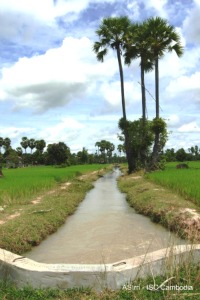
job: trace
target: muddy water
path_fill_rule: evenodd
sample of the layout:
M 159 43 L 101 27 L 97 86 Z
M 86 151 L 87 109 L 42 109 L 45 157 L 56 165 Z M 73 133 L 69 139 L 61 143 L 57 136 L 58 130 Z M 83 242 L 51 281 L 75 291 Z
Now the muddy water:
M 128 204 L 125 199 L 125 195 L 118 190 L 116 179 L 120 174 L 120 170 L 116 170 L 97 180 L 93 189 L 87 194 L 85 199 L 80 205 L 75 214 L 67 218 L 66 222 L 57 232 L 52 235 L 25 256 L 39 262 L 52 263 L 111 263 L 120 260 L 143 254 L 147 252 L 157 250 L 168 246 L 172 243 L 177 244 L 181 244 L 185 242 L 177 238 L 160 225 L 152 223 L 149 218 L 138 214 Z

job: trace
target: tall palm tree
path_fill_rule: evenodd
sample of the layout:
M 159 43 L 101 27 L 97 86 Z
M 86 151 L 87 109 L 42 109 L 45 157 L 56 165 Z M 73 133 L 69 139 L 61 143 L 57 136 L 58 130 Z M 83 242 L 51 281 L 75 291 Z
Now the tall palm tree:
M 40 140 L 36 140 L 35 143 L 35 148 L 42 154 L 44 150 L 44 149 L 46 146 L 46 142 L 42 139 Z
M 160 17 L 152 18 L 147 19 L 144 23 L 146 34 L 148 38 L 148 44 L 154 60 L 155 68 L 155 88 L 156 110 L 156 118 L 159 118 L 159 59 L 163 57 L 166 52 L 170 52 L 174 51 L 180 58 L 183 54 L 183 47 L 181 44 L 180 36 L 172 25 L 168 24 L 168 21 Z
M 130 26 L 130 30 L 126 37 L 126 42 L 124 45 L 125 54 L 124 55 L 126 64 L 130 65 L 134 59 L 140 59 L 140 70 L 141 84 L 142 106 L 142 142 L 140 152 L 141 161 L 144 166 L 146 165 L 147 151 L 146 143 L 147 133 L 147 126 L 146 99 L 145 76 L 145 72 L 150 72 L 153 68 L 153 62 L 151 53 L 149 49 L 146 35 L 145 26 L 143 24 L 135 23 Z
M 6 153 L 7 151 L 8 153 L 9 149 L 11 149 L 11 142 L 10 138 L 6 137 L 3 142 L 3 146 L 5 150 Z
M 99 154 L 100 142 L 96 142 L 95 144 L 95 148 L 96 146 L 98 150 L 97 151 L 98 156 Z
M 114 144 L 108 141 L 107 140 L 106 147 L 106 153 L 107 159 L 110 159 L 112 157 L 112 153 L 115 149 L 115 148 Z
M 124 86 L 124 78 L 123 71 L 121 55 L 122 56 L 123 45 L 125 37 L 129 30 L 131 23 L 129 19 L 125 16 L 120 17 L 116 17 L 104 18 L 99 28 L 96 32 L 99 38 L 99 41 L 94 43 L 93 47 L 93 51 L 97 54 L 97 60 L 103 62 L 105 56 L 108 52 L 109 47 L 110 48 L 116 51 L 117 55 L 120 77 L 121 89 L 122 111 L 123 113 L 124 125 L 127 120 L 126 115 L 125 99 Z M 135 170 L 136 166 L 131 148 L 129 135 L 128 130 L 125 125 L 124 135 L 125 139 L 125 146 L 128 164 L 129 174 Z
M 125 59 L 125 63 L 129 65 L 131 64 L 132 60 L 139 58 L 140 58 L 141 79 L 141 83 L 142 105 L 142 118 L 145 123 L 146 117 L 146 100 L 145 79 L 145 72 L 148 72 L 153 70 L 153 65 L 152 56 L 150 51 L 148 47 L 148 43 L 146 37 L 145 26 L 143 24 L 135 23 L 130 26 L 130 29 L 126 37 L 126 41 L 124 45 L 125 54 L 124 55 Z
M 101 140 L 100 143 L 100 149 L 101 155 L 104 161 L 105 164 L 106 162 L 106 151 L 108 143 L 109 142 L 105 140 Z
M 17 147 L 16 150 L 16 151 L 18 155 L 18 156 L 22 156 L 23 152 L 21 147 Z
M 119 150 L 120 156 L 121 158 L 121 153 L 124 152 L 124 146 L 121 144 L 120 143 L 117 147 L 118 152 Z
M 29 139 L 26 137 L 22 137 L 22 142 L 21 140 L 20 144 L 25 151 L 26 154 L 26 150 L 29 146 Z
M 33 150 L 36 146 L 35 143 L 35 139 L 31 138 L 28 142 L 28 145 L 31 150 L 31 155 Z
M 159 120 L 160 114 L 159 86 L 159 59 L 163 57 L 166 52 L 170 52 L 174 51 L 180 58 L 183 54 L 183 47 L 181 44 L 180 36 L 172 25 L 168 24 L 168 21 L 159 17 L 155 18 L 151 18 L 147 19 L 144 23 L 145 33 L 147 37 L 148 46 L 154 61 L 155 67 L 155 89 L 156 111 L 156 116 L 155 120 Z M 155 135 L 155 139 L 152 158 L 153 160 L 153 164 L 157 163 L 159 152 L 159 135 L 160 135 L 158 130 L 156 130 Z
M 122 64 L 121 55 L 122 57 L 122 47 L 124 42 L 124 38 L 128 31 L 131 24 L 130 20 L 125 16 L 121 17 L 116 17 L 104 18 L 98 30 L 96 30 L 96 34 L 98 35 L 99 39 L 99 41 L 94 43 L 93 47 L 93 51 L 95 52 L 97 56 L 97 60 L 103 62 L 105 56 L 108 52 L 109 47 L 110 48 L 116 51 L 117 55 L 120 76 L 121 88 L 121 96 L 122 104 L 123 118 L 126 120 L 125 94 L 124 91 L 124 78 Z

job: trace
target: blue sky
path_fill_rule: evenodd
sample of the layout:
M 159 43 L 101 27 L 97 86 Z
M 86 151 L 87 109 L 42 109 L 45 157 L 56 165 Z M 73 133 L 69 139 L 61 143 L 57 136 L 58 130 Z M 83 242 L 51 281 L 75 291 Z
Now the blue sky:
M 74 153 L 85 147 L 91 152 L 95 152 L 95 143 L 103 138 L 112 142 L 117 146 L 120 142 L 116 136 L 119 132 L 117 124 L 119 119 L 122 115 L 118 68 L 116 54 L 110 50 L 103 64 L 98 62 L 92 50 L 93 43 L 98 40 L 95 31 L 104 17 L 127 15 L 132 21 L 142 21 L 148 17 L 159 16 L 166 18 L 171 25 L 175 26 L 181 37 L 182 43 L 185 48 L 184 54 L 180 59 L 173 53 L 167 54 L 160 62 L 160 94 L 161 116 L 166 119 L 170 133 L 166 148 L 186 148 L 196 145 L 200 146 L 200 122 L 199 118 L 200 100 L 200 0 L 103 0 L 10 0 L 0 0 L 0 109 L 1 113 L 0 124 L 0 136 L 11 138 L 13 148 L 20 146 L 21 137 L 25 136 L 29 138 L 44 139 L 48 144 L 61 141 L 66 143 Z M 141 115 L 141 98 L 140 87 L 139 62 L 135 60 L 130 67 L 124 66 L 126 103 L 128 119 L 133 120 L 138 119 Z M 154 71 L 146 75 L 146 86 L 150 94 L 147 94 L 147 108 L 149 120 L 155 117 L 154 84 Z

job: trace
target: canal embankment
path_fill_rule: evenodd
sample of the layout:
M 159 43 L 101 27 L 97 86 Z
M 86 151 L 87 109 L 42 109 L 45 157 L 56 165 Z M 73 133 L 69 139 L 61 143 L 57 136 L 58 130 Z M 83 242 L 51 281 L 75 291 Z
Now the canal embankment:
M 170 189 L 154 183 L 146 178 L 143 172 L 140 172 L 128 175 L 124 171 L 124 175 L 118 180 L 118 186 L 120 190 L 126 194 L 126 199 L 131 207 L 133 207 L 137 212 L 150 218 L 154 222 L 162 225 L 169 230 L 175 233 L 182 238 L 187 239 L 195 243 L 200 242 L 200 208 L 194 203 L 179 195 Z

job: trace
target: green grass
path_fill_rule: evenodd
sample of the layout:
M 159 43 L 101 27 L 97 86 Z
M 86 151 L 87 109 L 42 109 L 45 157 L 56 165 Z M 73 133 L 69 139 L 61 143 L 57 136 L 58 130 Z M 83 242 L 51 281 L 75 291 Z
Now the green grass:
M 171 231 L 176 232 L 180 237 L 188 239 L 192 241 L 199 241 L 199 232 L 198 230 L 199 226 L 198 222 L 192 225 L 191 214 L 185 211 L 186 208 L 197 213 L 200 213 L 200 205 L 194 202 L 198 200 L 191 201 L 191 197 L 182 197 L 183 193 L 178 194 L 178 193 L 168 186 L 164 180 L 161 181 L 160 178 L 169 178 L 173 185 L 173 178 L 171 174 L 173 171 L 177 174 L 181 174 L 191 169 L 186 170 L 176 169 L 172 165 L 171 170 L 159 171 L 143 175 L 142 171 L 134 174 L 125 175 L 118 180 L 118 185 L 121 191 L 126 194 L 126 198 L 129 203 L 137 212 L 150 217 L 153 222 L 156 222 L 161 224 Z M 199 186 L 194 185 L 194 189 L 198 190 Z M 173 177 L 177 180 L 177 175 Z M 187 184 L 182 186 L 187 188 Z M 154 180 L 154 175 L 157 180 L 159 181 Z M 145 177 L 152 178 L 150 180 Z M 170 174 L 168 177 L 165 175 Z
M 156 183 L 169 188 L 176 192 L 185 198 L 192 201 L 199 206 L 200 206 L 200 163 L 199 161 L 197 162 L 189 162 L 188 164 L 189 168 L 187 169 L 176 169 L 176 165 L 179 163 L 173 162 L 174 163 L 169 163 L 166 165 L 166 169 L 162 171 L 158 171 L 150 173 L 147 176 L 148 179 L 152 180 Z
M 92 165 L 84 165 L 72 166 L 64 168 L 59 168 L 48 166 L 34 167 L 30 167 L 14 169 L 3 169 L 4 178 L 0 178 L 0 206 L 5 205 L 21 204 L 25 204 L 31 201 L 35 196 L 44 191 L 50 189 L 54 187 L 59 183 L 70 180 L 79 175 L 89 172 L 102 169 L 105 165 L 99 165 L 96 164 Z
M 74 212 L 79 204 L 84 198 L 86 194 L 93 186 L 92 182 L 97 179 L 99 174 L 105 170 L 106 165 L 83 165 L 64 168 L 42 167 L 37 167 L 20 169 L 4 170 L 4 178 L 0 178 L 1 190 L 1 195 L 4 194 L 3 203 L 4 211 L 0 213 L 0 221 L 5 222 L 0 225 L 0 248 L 2 248 L 20 254 L 30 250 L 33 246 L 37 245 L 50 234 L 54 232 L 65 222 L 66 218 Z M 38 193 L 41 197 L 39 202 L 35 205 L 30 201 L 35 197 L 36 200 Z M 60 183 L 70 181 L 70 185 L 66 189 L 62 189 Z M 89 173 L 88 177 L 78 178 L 82 174 L 86 174 Z M 7 219 L 16 214 L 19 215 L 12 219 Z M 98 171 L 94 175 L 92 171 Z

